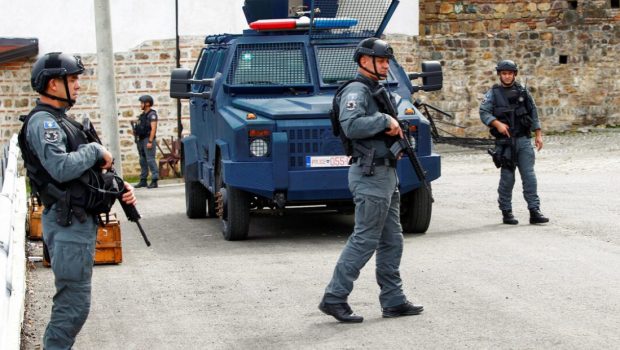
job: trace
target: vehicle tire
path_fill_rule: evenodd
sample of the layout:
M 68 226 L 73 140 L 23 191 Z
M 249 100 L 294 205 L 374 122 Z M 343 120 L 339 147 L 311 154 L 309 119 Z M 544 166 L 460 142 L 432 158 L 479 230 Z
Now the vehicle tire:
M 185 180 L 186 215 L 190 218 L 203 218 L 207 216 L 207 200 L 209 196 L 209 192 L 200 182 L 194 181 L 189 181 Z
M 425 186 L 421 186 L 421 187 L 403 196 L 401 206 L 401 223 L 404 233 L 415 233 L 422 234 L 426 232 L 430 224 L 432 213 L 432 201 L 431 194 Z
M 223 235 L 226 240 L 231 241 L 243 240 L 247 238 L 249 230 L 249 223 L 250 219 L 249 215 L 250 207 L 250 196 L 244 191 L 231 186 L 229 186 L 221 189 L 222 195 L 224 199 L 224 210 L 222 218 L 223 228 Z

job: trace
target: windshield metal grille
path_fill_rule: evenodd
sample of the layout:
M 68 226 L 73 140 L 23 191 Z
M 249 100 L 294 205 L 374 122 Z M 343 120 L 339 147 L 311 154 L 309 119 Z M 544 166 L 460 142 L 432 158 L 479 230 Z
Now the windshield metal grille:
M 310 77 L 307 68 L 307 59 L 304 52 L 302 43 L 272 43 L 268 44 L 241 44 L 237 46 L 232 64 L 227 79 L 227 83 L 233 85 L 271 86 L 276 85 L 298 85 L 310 83 Z
M 343 37 L 362 38 L 375 36 L 378 30 L 382 30 L 383 20 L 394 0 L 314 0 L 314 19 L 319 21 L 314 24 L 311 29 L 313 38 L 330 38 Z M 321 29 L 320 21 L 324 21 L 325 25 L 329 27 L 331 23 L 341 24 L 342 28 L 330 29 Z M 350 24 L 356 23 L 350 26 L 346 23 Z
M 319 69 L 323 83 L 328 84 L 334 84 L 354 79 L 357 71 L 357 65 L 353 60 L 353 58 L 355 47 L 352 46 L 348 47 L 321 47 L 317 49 L 317 54 Z

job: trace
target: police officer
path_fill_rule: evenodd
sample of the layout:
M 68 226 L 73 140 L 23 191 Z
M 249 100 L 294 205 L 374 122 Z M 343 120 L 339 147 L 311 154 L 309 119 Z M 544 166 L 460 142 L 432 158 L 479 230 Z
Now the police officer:
M 531 140 L 532 132 L 534 132 L 534 144 L 538 151 L 542 150 L 543 142 L 541 127 L 536 106 L 530 93 L 525 87 L 515 81 L 518 71 L 516 63 L 510 60 L 502 60 L 497 64 L 496 69 L 501 84 L 495 84 L 484 96 L 480 109 L 480 117 L 482 122 L 489 127 L 492 135 L 496 137 L 496 148 L 494 154 L 494 159 L 496 166 L 501 167 L 501 175 L 498 190 L 499 196 L 498 203 L 503 216 L 503 223 L 513 225 L 518 224 L 518 220 L 514 216 L 512 210 L 512 192 L 515 181 L 515 170 L 518 168 L 522 180 L 523 192 L 530 214 L 530 224 L 546 223 L 550 220 L 540 212 L 540 201 L 537 191 L 537 182 L 534 170 L 535 155 Z
M 95 215 L 84 215 L 84 208 L 67 205 L 64 195 L 84 172 L 93 167 L 111 169 L 113 161 L 111 153 L 98 143 L 85 143 L 86 137 L 79 124 L 67 117 L 66 112 L 75 103 L 79 88 L 79 75 L 84 72 L 84 67 L 79 57 L 60 53 L 48 53 L 39 58 L 32 67 L 31 86 L 40 94 L 35 107 L 23 120 L 24 124 L 18 138 L 33 192 L 39 196 L 46 207 L 42 215 L 43 239 L 48 251 L 56 287 L 50 320 L 46 328 L 43 341 L 45 350 L 70 349 L 89 314 L 91 295 L 91 283 L 97 227 Z M 125 183 L 126 192 L 121 199 L 128 204 L 136 204 L 132 186 Z M 68 209 L 71 216 L 65 217 Z
M 138 140 L 138 147 L 141 171 L 139 183 L 134 187 L 139 188 L 143 187 L 154 188 L 158 188 L 158 180 L 159 174 L 156 159 L 156 136 L 158 116 L 156 112 L 152 107 L 154 103 L 153 98 L 149 95 L 142 95 L 139 99 L 143 113 L 141 114 L 134 130 Z M 149 169 L 151 173 L 151 183 L 147 185 L 147 180 Z
M 408 301 L 403 292 L 399 269 L 403 247 L 403 237 L 400 222 L 400 197 L 396 167 L 396 160 L 389 150 L 389 141 L 402 136 L 402 132 L 397 121 L 380 108 L 372 93 L 380 87 L 379 80 L 386 79 L 389 68 L 389 62 L 393 57 L 393 50 L 387 42 L 376 38 L 369 38 L 360 42 L 355 51 L 354 59 L 358 65 L 358 72 L 354 81 L 347 84 L 336 96 L 339 108 L 341 130 L 353 143 L 352 165 L 349 170 L 349 188 L 353 195 L 355 206 L 355 227 L 340 256 L 319 307 L 322 312 L 333 317 L 342 322 L 363 322 L 363 317 L 353 313 L 347 299 L 362 268 L 376 251 L 376 276 L 380 289 L 380 301 L 383 317 L 394 317 L 419 314 L 423 310 L 422 306 L 414 305 Z

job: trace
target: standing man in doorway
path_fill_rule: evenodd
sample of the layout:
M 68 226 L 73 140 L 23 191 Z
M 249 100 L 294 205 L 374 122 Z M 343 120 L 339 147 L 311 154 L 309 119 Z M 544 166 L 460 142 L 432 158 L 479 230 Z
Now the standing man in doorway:
M 134 129 L 134 132 L 138 140 L 138 147 L 141 171 L 140 178 L 140 182 L 134 187 L 139 188 L 143 187 L 152 188 L 157 188 L 159 175 L 156 158 L 156 136 L 158 116 L 156 112 L 152 107 L 154 102 L 153 98 L 149 95 L 142 95 L 139 99 L 143 113 L 139 116 L 139 120 Z M 151 175 L 151 183 L 147 185 L 147 178 L 150 169 Z

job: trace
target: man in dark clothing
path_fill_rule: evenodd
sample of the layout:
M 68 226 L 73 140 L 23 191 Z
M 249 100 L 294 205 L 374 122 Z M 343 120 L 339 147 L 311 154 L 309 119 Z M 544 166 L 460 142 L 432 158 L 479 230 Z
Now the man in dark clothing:
M 352 291 L 354 281 L 359 277 L 360 271 L 376 251 L 376 278 L 381 290 L 379 296 L 383 317 L 394 317 L 419 314 L 424 308 L 408 301 L 404 294 L 399 269 L 403 248 L 403 238 L 400 220 L 400 197 L 396 167 L 396 159 L 389 150 L 388 141 L 402 136 L 402 132 L 397 121 L 381 109 L 373 96 L 373 92 L 380 87 L 379 80 L 386 79 L 389 68 L 389 62 L 393 57 L 393 51 L 387 42 L 376 38 L 370 38 L 361 41 L 356 49 L 354 59 L 359 67 L 355 81 L 348 83 L 336 97 L 338 103 L 341 131 L 353 144 L 352 163 L 349 170 L 349 187 L 354 197 L 355 209 L 355 228 L 341 254 L 319 307 L 322 312 L 333 317 L 342 322 L 358 323 L 363 321 L 363 317 L 354 314 L 346 299 Z M 364 165 L 370 162 L 375 170 L 367 174 Z M 359 149 L 372 150 L 369 155 Z
M 139 188 L 143 187 L 152 188 L 157 188 L 159 175 L 156 158 L 156 136 L 158 116 L 155 110 L 152 109 L 154 101 L 150 95 L 142 95 L 139 99 L 143 113 L 139 116 L 139 120 L 134 129 L 134 132 L 137 137 L 141 171 L 140 178 L 140 182 L 134 187 Z M 147 178 L 150 169 L 151 175 L 151 183 L 147 185 Z
M 491 133 L 496 139 L 496 147 L 493 155 L 496 166 L 501 167 L 501 175 L 498 189 L 499 197 L 499 208 L 502 212 L 504 224 L 517 225 L 518 221 L 514 216 L 512 210 L 512 192 L 515 181 L 515 174 L 517 167 L 521 176 L 523 187 L 523 194 L 530 212 L 530 224 L 546 223 L 550 220 L 540 212 L 540 201 L 537 191 L 537 179 L 534 171 L 535 155 L 531 142 L 532 132 L 534 132 L 534 144 L 539 152 L 543 148 L 543 141 L 541 127 L 536 106 L 532 97 L 527 89 L 515 81 L 518 70 L 517 64 L 510 60 L 502 60 L 495 67 L 501 83 L 493 86 L 485 95 L 480 107 L 480 118 L 483 123 L 491 128 Z
M 75 103 L 80 86 L 78 80 L 84 69 L 81 60 L 75 56 L 59 53 L 48 53 L 37 60 L 33 66 L 31 84 L 39 94 L 36 107 L 22 120 L 24 124 L 18 138 L 33 193 L 39 197 L 45 206 L 42 216 L 43 239 L 48 252 L 55 281 L 56 293 L 53 298 L 51 317 L 45 331 L 43 342 L 46 350 L 71 349 L 79 332 L 86 321 L 90 310 L 93 266 L 97 232 L 96 211 L 84 203 L 85 192 L 77 192 L 84 185 L 79 181 L 84 173 L 111 169 L 113 163 L 112 154 L 97 142 L 90 142 L 84 127 L 66 116 L 67 110 Z M 121 200 L 129 204 L 135 204 L 136 200 L 131 185 L 124 183 L 126 191 Z

